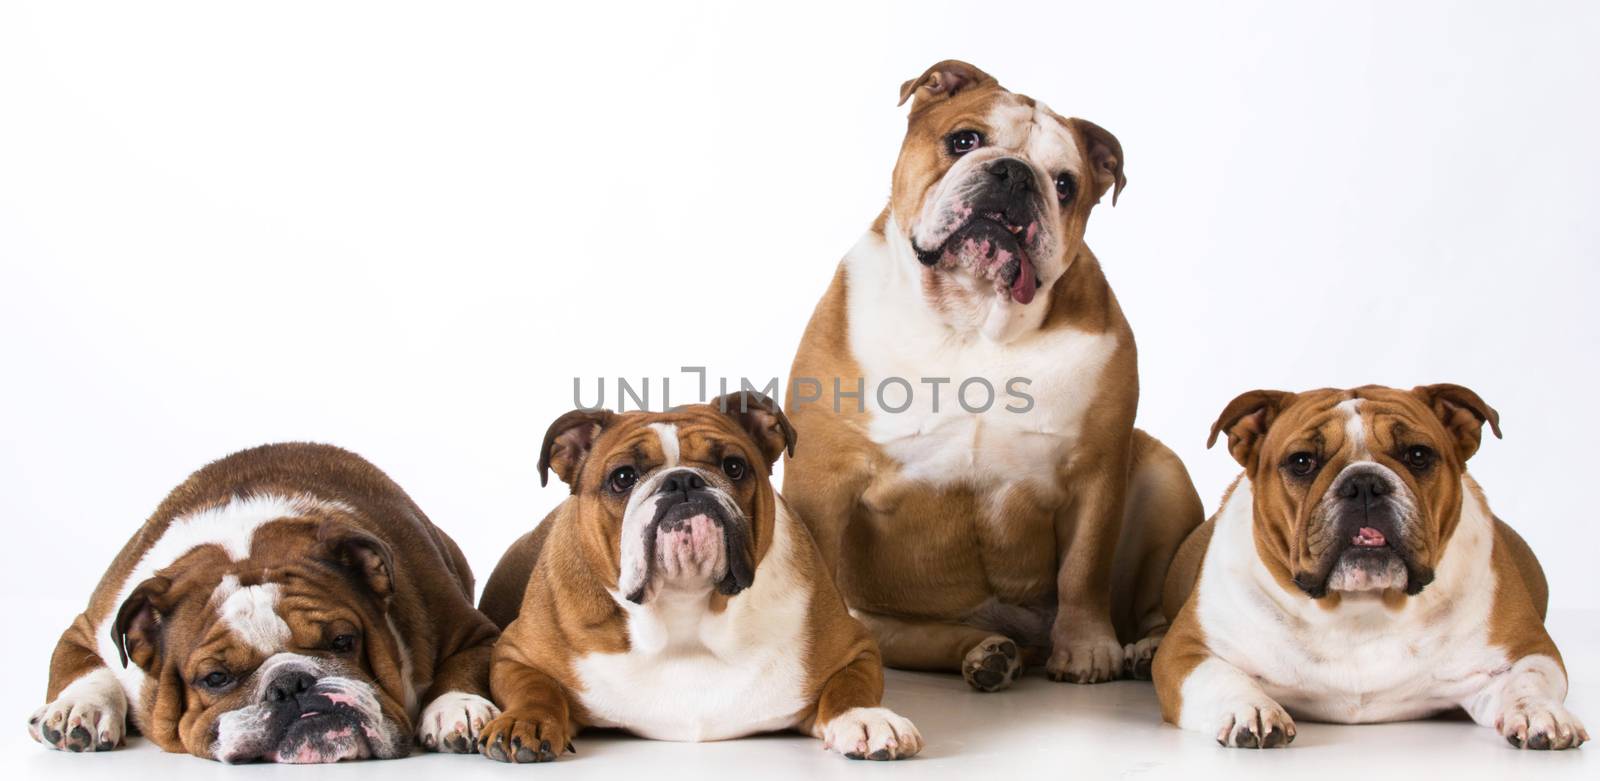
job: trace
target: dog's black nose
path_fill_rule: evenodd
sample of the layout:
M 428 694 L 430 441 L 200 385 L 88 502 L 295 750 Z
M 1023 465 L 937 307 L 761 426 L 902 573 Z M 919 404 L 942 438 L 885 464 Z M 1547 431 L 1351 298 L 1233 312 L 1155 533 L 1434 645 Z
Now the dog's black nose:
M 269 702 L 280 703 L 296 699 L 305 692 L 311 689 L 316 682 L 316 678 L 307 672 L 296 670 L 283 673 L 272 680 L 266 688 L 266 697 Z
M 1363 504 L 1369 504 L 1390 493 L 1391 489 L 1390 484 L 1379 475 L 1370 473 L 1363 473 L 1350 476 L 1339 489 L 1340 496 L 1345 499 L 1359 502 Z
M 707 484 L 701 475 L 693 471 L 685 470 L 671 473 L 663 478 L 660 491 L 667 493 L 687 493 L 693 490 L 700 490 L 705 488 Z
M 1014 158 L 1003 158 L 990 162 L 985 169 L 1005 188 L 1012 194 L 1031 193 L 1035 187 L 1035 180 L 1031 168 L 1025 163 Z

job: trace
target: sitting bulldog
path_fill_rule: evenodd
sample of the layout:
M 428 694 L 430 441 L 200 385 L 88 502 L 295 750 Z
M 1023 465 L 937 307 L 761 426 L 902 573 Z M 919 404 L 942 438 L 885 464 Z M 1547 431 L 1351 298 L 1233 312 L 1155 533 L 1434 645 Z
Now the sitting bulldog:
M 766 397 L 744 392 L 664 414 L 574 410 L 555 421 L 545 437 L 540 463 L 542 477 L 552 470 L 571 487 L 572 496 L 506 552 L 485 590 L 481 609 L 505 630 L 491 663 L 492 692 L 505 711 L 480 736 L 481 752 L 493 760 L 521 763 L 554 760 L 584 726 L 619 727 L 649 738 L 684 741 L 717 740 L 793 728 L 823 739 L 827 747 L 853 758 L 884 760 L 913 756 L 923 743 L 911 722 L 880 706 L 884 680 L 878 649 L 866 631 L 848 612 L 807 531 L 770 485 L 770 468 L 796 437 L 783 413 Z
M 243 451 L 205 466 L 172 492 L 111 564 L 84 611 L 63 634 L 51 661 L 47 701 L 28 721 L 31 736 L 50 747 L 76 752 L 109 750 L 121 745 L 130 725 L 165 750 L 232 762 L 264 761 L 302 763 L 406 756 L 414 735 L 428 749 L 455 752 L 474 750 L 477 731 L 498 712 L 486 698 L 488 663 L 497 628 L 472 606 L 473 578 L 460 551 L 386 475 L 360 457 L 330 446 L 280 443 Z
M 1187 539 L 1168 577 L 1166 603 L 1176 619 L 1155 660 L 1154 675 L 1164 718 L 1178 726 L 1211 734 L 1225 747 L 1285 747 L 1296 737 L 1296 719 L 1351 723 L 1415 719 L 1459 708 L 1522 749 L 1576 748 L 1589 738 L 1581 723 L 1562 706 L 1568 684 L 1560 654 L 1543 626 L 1548 591 L 1540 566 L 1524 541 L 1494 514 L 1464 464 L 1477 450 L 1485 421 L 1499 436 L 1498 415 L 1472 391 L 1455 385 L 1430 385 L 1407 391 L 1379 387 L 1305 392 L 1253 391 L 1233 399 L 1213 426 L 1211 442 L 1225 432 L 1230 452 L 1245 469 L 1214 516 Z

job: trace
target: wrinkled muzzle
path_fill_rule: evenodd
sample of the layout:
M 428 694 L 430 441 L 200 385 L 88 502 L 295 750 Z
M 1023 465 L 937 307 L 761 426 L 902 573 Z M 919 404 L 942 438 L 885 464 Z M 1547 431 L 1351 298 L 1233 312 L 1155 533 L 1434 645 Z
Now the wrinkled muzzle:
M 262 761 L 290 763 L 324 763 L 355 759 L 400 757 L 410 752 L 406 732 L 385 717 L 374 684 L 351 677 L 327 661 L 296 654 L 282 653 L 272 657 L 258 670 L 252 703 L 219 717 L 213 755 L 225 763 Z
M 709 483 L 700 472 L 690 469 L 678 469 L 650 477 L 637 486 L 624 516 L 618 591 L 635 604 L 643 604 L 665 585 L 689 588 L 714 587 L 721 593 L 733 596 L 751 585 L 754 577 L 754 550 L 750 521 L 727 493 Z
M 996 292 L 1024 305 L 1032 301 L 1040 283 L 1041 263 L 1055 252 L 1055 232 L 1049 228 L 1050 213 L 1038 175 L 1027 162 L 1008 156 L 973 161 L 953 169 L 932 196 L 913 231 L 912 244 L 921 264 L 947 271 L 964 271 L 976 278 L 993 282 Z
M 1311 513 L 1306 531 L 1302 565 L 1293 577 L 1296 585 L 1316 599 L 1331 591 L 1349 593 L 1370 592 L 1397 589 L 1416 596 L 1433 580 L 1434 572 L 1425 564 L 1427 545 L 1417 501 L 1404 481 L 1387 466 L 1364 460 L 1349 465 L 1338 474 Z

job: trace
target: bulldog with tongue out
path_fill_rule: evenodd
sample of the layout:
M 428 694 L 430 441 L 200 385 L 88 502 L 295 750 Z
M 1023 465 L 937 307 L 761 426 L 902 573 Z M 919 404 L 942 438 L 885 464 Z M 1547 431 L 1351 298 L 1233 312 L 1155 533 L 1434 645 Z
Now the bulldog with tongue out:
M 553 469 L 573 495 L 506 552 L 485 589 L 481 609 L 505 630 L 491 663 L 491 688 L 504 713 L 480 734 L 481 753 L 492 759 L 516 763 L 550 761 L 571 750 L 570 739 L 584 726 L 622 728 L 649 738 L 683 741 L 719 740 L 761 732 L 795 729 L 825 740 L 824 746 L 854 759 L 891 760 L 918 754 L 923 740 L 910 721 L 880 706 L 884 681 L 878 650 L 862 624 L 851 618 L 805 529 L 770 484 L 770 469 L 780 455 L 796 446 L 795 431 L 773 401 L 756 393 L 741 393 L 662 414 L 575 410 L 554 421 L 547 434 L 540 461 L 541 475 Z
M 980 692 L 1006 688 L 1029 664 L 1042 664 L 1052 679 L 1091 684 L 1128 675 L 1144 677 L 1166 625 L 1159 599 L 1167 565 L 1187 532 L 1204 520 L 1200 502 L 1182 465 L 1167 447 L 1133 426 L 1139 397 L 1134 336 L 1083 234 L 1090 214 L 1107 193 L 1113 202 L 1125 185 L 1123 150 L 1115 137 L 1092 122 L 1063 116 L 966 63 L 945 60 L 900 87 L 900 101 L 912 104 L 887 206 L 841 263 L 811 320 L 794 361 L 788 411 L 810 444 L 787 462 L 784 490 L 812 532 L 852 609 L 873 631 L 890 667 L 959 672 Z
M 1406 391 L 1373 386 L 1308 392 L 1252 391 L 1232 400 L 1212 428 L 1211 441 L 1226 433 L 1229 450 L 1245 469 L 1214 516 L 1186 541 L 1167 581 L 1167 604 L 1176 619 L 1154 663 L 1155 681 L 1166 721 L 1213 736 L 1225 747 L 1274 748 L 1290 744 L 1298 733 L 1294 718 L 1349 723 L 1403 720 L 1459 709 L 1521 749 L 1573 749 L 1589 739 L 1581 723 L 1562 706 L 1568 684 L 1561 657 L 1543 624 L 1548 592 L 1542 570 L 1524 540 L 1494 514 L 1464 464 L 1477 451 L 1485 422 L 1499 436 L 1498 415 L 1475 392 L 1443 383 Z

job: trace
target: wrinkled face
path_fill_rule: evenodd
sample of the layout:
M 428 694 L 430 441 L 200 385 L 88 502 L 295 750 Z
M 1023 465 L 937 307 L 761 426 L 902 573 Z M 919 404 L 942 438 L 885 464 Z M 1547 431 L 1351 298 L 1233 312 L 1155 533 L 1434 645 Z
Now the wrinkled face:
M 1394 597 L 1418 594 L 1429 584 L 1461 513 L 1464 462 L 1476 448 L 1483 418 L 1423 387 L 1411 392 L 1378 387 L 1366 387 L 1348 391 L 1322 390 L 1265 400 L 1228 425 L 1230 448 L 1250 472 L 1258 553 L 1279 578 L 1316 599 L 1332 594 L 1376 593 Z
M 763 448 L 737 418 L 703 405 L 668 414 L 632 413 L 579 419 L 568 429 L 557 431 L 572 414 L 557 422 L 547 440 L 547 462 L 573 486 L 587 550 L 597 570 L 614 574 L 616 596 L 643 605 L 665 594 L 703 595 L 713 591 L 732 597 L 752 585 L 758 564 L 771 542 L 776 502 L 769 481 L 771 463 L 783 446 L 779 433 L 778 451 Z
M 949 318 L 976 324 L 1030 305 L 1064 273 L 1080 248 L 1089 212 L 1108 185 L 1121 180 L 1120 159 L 1112 159 L 1115 138 L 1089 123 L 1065 118 L 1027 96 L 1011 93 L 981 74 L 959 82 L 963 88 L 930 94 L 925 87 L 918 92 L 894 175 L 891 205 L 894 227 L 922 265 L 923 292 L 931 305 Z
M 249 559 L 234 562 L 217 546 L 198 547 L 139 588 L 124 606 L 118 621 L 130 660 L 144 668 L 152 680 L 144 692 L 142 729 L 163 748 L 231 762 L 269 761 L 302 763 L 403 756 L 408 752 L 410 682 L 404 678 L 404 651 L 386 612 L 389 564 L 381 543 L 352 528 L 350 538 L 339 538 L 339 523 L 287 518 L 258 529 Z

